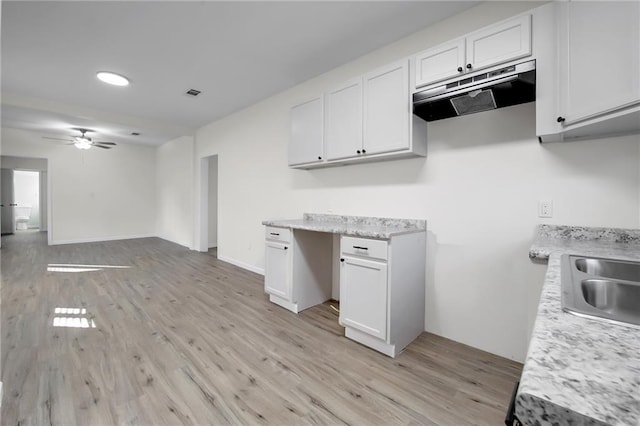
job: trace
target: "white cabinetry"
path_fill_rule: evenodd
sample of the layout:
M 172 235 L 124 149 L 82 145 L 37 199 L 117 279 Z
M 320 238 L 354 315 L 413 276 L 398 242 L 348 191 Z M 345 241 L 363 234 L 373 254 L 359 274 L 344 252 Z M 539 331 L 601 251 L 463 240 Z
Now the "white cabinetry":
M 265 257 L 265 292 L 287 301 L 291 302 L 292 262 L 292 254 L 293 250 L 290 250 L 291 242 L 291 230 L 284 228 L 266 227 Z
M 311 102 L 295 106 L 292 110 L 292 131 L 289 152 L 289 166 L 299 168 L 309 168 L 324 167 L 354 162 L 373 161 L 426 155 L 426 123 L 411 114 L 412 104 L 409 85 L 409 63 L 407 59 L 388 65 L 337 86 Z M 324 98 L 324 114 L 319 114 L 317 108 L 322 102 Z M 317 128 L 320 122 L 323 126 L 323 132 Z
M 265 237 L 265 292 L 269 294 L 270 301 L 296 313 L 327 300 L 331 299 L 332 273 L 332 238 L 331 234 L 303 231 L 292 233 L 291 229 L 267 226 Z M 313 259 L 313 263 L 309 263 L 308 259 Z
M 461 38 L 445 43 L 424 51 L 414 57 L 415 69 L 415 87 L 421 87 L 466 73 L 472 72 L 531 55 L 531 15 L 522 15 L 479 30 Z
M 319 96 L 301 103 L 292 107 L 290 113 L 290 139 L 288 147 L 288 161 L 290 166 L 312 163 L 316 163 L 322 161 L 323 149 L 324 114 L 323 96 Z
M 560 50 L 560 78 L 561 100 L 560 111 L 566 125 L 606 112 L 640 102 L 640 2 L 570 2 L 560 6 L 561 18 L 565 21 L 559 30 Z
M 545 16 L 544 25 L 556 34 L 556 38 L 543 40 L 535 49 L 540 51 L 539 68 L 553 69 L 554 73 L 540 74 L 538 78 L 537 133 L 541 141 L 558 141 L 639 132 L 640 128 L 640 2 L 554 2 L 539 8 L 541 16 Z
M 362 78 L 357 78 L 329 91 L 325 96 L 326 100 L 325 109 L 325 131 L 326 137 L 325 152 L 327 160 L 334 160 L 352 157 L 361 153 L 363 141 L 363 107 Z
M 364 134 L 363 155 L 371 155 L 396 151 L 409 150 L 411 146 L 410 132 L 411 120 L 411 108 L 409 86 L 409 75 L 408 60 L 403 60 L 372 72 L 363 77 L 364 91 Z
M 390 356 L 394 357 L 421 333 L 424 329 L 425 283 L 425 261 L 426 253 L 424 232 L 394 236 L 389 241 L 343 236 L 341 237 L 340 292 L 340 319 L 345 328 L 345 336 Z

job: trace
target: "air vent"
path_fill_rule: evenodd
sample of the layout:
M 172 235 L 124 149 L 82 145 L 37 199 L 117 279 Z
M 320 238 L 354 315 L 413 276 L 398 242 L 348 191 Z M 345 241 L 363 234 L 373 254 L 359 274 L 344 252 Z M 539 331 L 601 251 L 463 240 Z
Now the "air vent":
M 186 93 L 186 94 L 194 97 L 198 96 L 201 92 L 201 91 L 194 89 L 189 89 Z

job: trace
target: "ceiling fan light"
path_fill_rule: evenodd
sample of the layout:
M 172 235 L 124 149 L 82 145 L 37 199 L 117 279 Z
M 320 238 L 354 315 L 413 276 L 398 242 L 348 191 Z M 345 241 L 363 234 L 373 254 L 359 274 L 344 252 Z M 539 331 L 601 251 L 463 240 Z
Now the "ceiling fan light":
M 124 76 L 111 72 L 105 71 L 101 71 L 96 74 L 97 78 L 104 82 L 112 85 L 121 86 L 127 86 L 129 83 L 129 79 Z
M 85 150 L 90 149 L 92 145 L 90 141 L 86 139 L 80 138 L 76 138 L 76 142 L 74 144 L 75 147 L 79 149 L 83 149 Z M 83 140 L 78 140 L 78 139 L 82 139 Z

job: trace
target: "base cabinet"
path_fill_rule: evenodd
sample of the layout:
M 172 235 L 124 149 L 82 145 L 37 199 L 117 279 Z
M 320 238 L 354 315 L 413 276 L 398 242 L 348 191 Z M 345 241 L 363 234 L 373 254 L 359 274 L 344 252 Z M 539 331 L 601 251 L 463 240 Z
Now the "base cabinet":
M 341 321 L 343 325 L 354 328 L 381 339 L 386 339 L 387 331 L 387 286 L 388 280 L 386 262 L 366 260 L 345 255 L 341 260 Z
M 345 336 L 389 356 L 394 357 L 424 331 L 425 283 L 425 269 L 426 247 L 425 232 L 395 236 L 388 240 L 380 240 L 342 236 L 340 247 L 341 252 L 340 265 L 340 319 L 345 329 Z
M 295 313 L 324 302 L 331 298 L 332 283 L 332 234 L 304 231 L 298 231 L 294 233 L 291 229 L 267 226 L 265 240 L 265 291 L 269 296 L 270 301 Z
M 266 292 L 291 302 L 291 252 L 289 249 L 289 244 L 271 241 L 267 241 L 265 252 L 265 292 Z

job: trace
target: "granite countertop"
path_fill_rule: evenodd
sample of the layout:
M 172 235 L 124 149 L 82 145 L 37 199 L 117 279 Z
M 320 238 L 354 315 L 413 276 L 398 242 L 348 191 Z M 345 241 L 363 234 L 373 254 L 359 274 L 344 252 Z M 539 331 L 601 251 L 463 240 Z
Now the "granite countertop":
M 262 222 L 263 225 L 270 226 L 319 232 L 323 232 L 378 239 L 389 239 L 393 236 L 402 234 L 426 231 L 426 220 L 380 218 L 368 217 L 304 213 L 303 219 L 285 220 L 266 220 Z
M 562 311 L 560 281 L 561 255 L 566 253 L 640 261 L 640 230 L 593 228 L 541 225 L 538 229 L 538 235 L 529 253 L 532 259 L 548 259 L 548 266 L 537 315 L 516 401 L 516 414 L 524 424 L 640 425 L 640 328 L 609 323 L 599 320 L 580 317 Z

